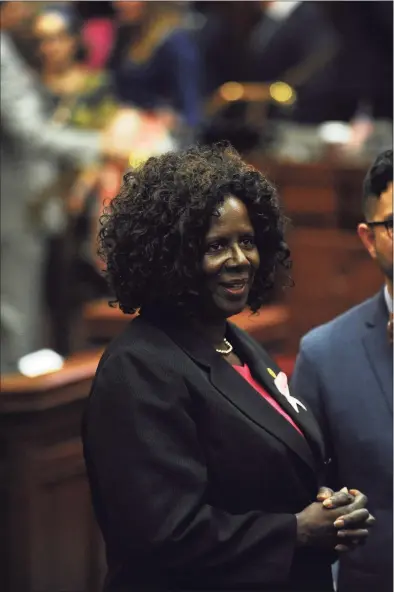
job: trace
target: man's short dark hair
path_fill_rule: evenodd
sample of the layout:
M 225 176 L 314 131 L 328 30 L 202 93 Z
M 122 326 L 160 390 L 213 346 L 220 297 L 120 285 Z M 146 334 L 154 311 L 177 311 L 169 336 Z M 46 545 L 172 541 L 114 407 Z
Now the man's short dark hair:
M 372 210 L 373 206 L 379 198 L 382 193 L 387 189 L 389 183 L 393 182 L 393 150 L 391 149 L 380 153 L 375 160 L 368 171 L 364 180 L 363 187 L 362 207 L 365 218 L 368 219 L 372 214 Z

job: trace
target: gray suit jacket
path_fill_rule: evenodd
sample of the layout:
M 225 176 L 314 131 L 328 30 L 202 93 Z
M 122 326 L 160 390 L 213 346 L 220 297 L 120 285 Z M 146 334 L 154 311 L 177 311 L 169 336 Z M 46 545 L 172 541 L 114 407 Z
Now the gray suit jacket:
M 34 198 L 37 193 L 52 183 L 57 173 L 57 163 L 59 158 L 66 159 L 78 163 L 87 163 L 99 158 L 99 135 L 95 132 L 85 132 L 65 128 L 52 123 L 46 110 L 45 100 L 41 94 L 34 75 L 21 59 L 8 35 L 2 32 L 0 36 L 1 62 L 0 76 L 1 86 L 0 104 L 1 122 L 1 163 L 0 167 L 1 185 L 1 238 L 26 230 L 26 204 Z
M 293 395 L 302 397 L 309 404 L 323 431 L 332 461 L 332 479 L 330 485 L 335 489 L 345 486 L 363 491 L 369 498 L 368 507 L 377 520 L 366 545 L 345 556 L 341 560 L 338 584 L 338 592 L 351 592 L 392 591 L 393 494 L 393 351 L 388 342 L 386 327 L 389 318 L 383 292 L 380 293 L 325 325 L 315 329 L 303 338 L 292 381 Z

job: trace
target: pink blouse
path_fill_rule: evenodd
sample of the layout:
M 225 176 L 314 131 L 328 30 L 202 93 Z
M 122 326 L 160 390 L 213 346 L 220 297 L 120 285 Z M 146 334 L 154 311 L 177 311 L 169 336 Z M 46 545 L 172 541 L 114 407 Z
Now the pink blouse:
M 300 429 L 293 420 L 282 408 L 272 396 L 264 390 L 260 384 L 256 382 L 250 372 L 249 368 L 246 364 L 243 366 L 238 366 L 234 365 L 233 368 L 269 403 L 276 409 L 276 411 L 282 415 L 299 433 L 302 437 L 303 435 Z

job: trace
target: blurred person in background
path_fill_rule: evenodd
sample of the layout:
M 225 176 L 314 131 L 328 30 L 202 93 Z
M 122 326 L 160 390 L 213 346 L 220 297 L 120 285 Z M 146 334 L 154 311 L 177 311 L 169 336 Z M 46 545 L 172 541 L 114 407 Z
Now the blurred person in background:
M 251 70 L 252 66 L 249 49 L 249 38 L 260 17 L 259 2 L 245 2 L 236 0 L 231 2 L 194 2 L 196 13 L 200 15 L 200 30 L 198 34 L 198 39 L 204 61 L 204 75 L 203 82 L 204 94 L 208 97 L 224 83 L 230 81 L 239 81 L 246 82 L 251 80 Z
M 298 101 L 293 113 L 293 118 L 302 123 L 312 124 L 330 120 L 350 121 L 357 113 L 361 105 L 366 105 L 372 119 L 392 119 L 393 91 L 393 3 L 388 1 L 370 1 L 345 1 L 305 2 L 301 4 L 314 4 L 325 20 L 326 26 L 334 28 L 337 49 L 333 52 L 332 59 L 318 69 L 311 71 L 309 76 L 298 86 Z
M 86 54 L 86 63 L 91 70 L 97 69 L 102 70 L 104 69 L 113 45 L 114 33 L 114 13 L 111 1 L 103 0 L 90 2 L 82 1 L 78 1 L 72 2 L 74 8 L 80 16 L 82 21 L 82 26 L 81 33 Z
M 335 30 L 318 5 L 313 2 L 287 1 L 236 2 L 196 2 L 196 9 L 205 16 L 200 39 L 208 71 L 208 92 L 211 93 L 224 83 L 229 81 L 254 82 L 271 82 L 282 79 L 287 71 L 300 65 L 314 53 L 319 52 L 335 40 Z
M 52 100 L 53 108 L 52 116 L 54 120 L 68 123 L 82 128 L 99 129 L 103 128 L 114 115 L 117 107 L 114 98 L 109 77 L 105 71 L 92 71 L 87 67 L 84 59 L 85 53 L 81 37 L 81 23 L 71 6 L 58 6 L 54 4 L 43 9 L 35 18 L 34 27 L 35 38 L 38 44 L 38 53 L 40 77 Z
M 123 137 L 126 145 L 129 141 L 132 148 L 128 157 L 128 165 L 133 165 L 155 155 L 163 153 L 189 143 L 194 136 L 200 120 L 201 99 L 200 88 L 200 63 L 198 47 L 181 6 L 174 2 L 136 2 L 121 1 L 110 4 L 115 13 L 114 44 L 108 62 L 108 68 L 114 88 L 116 99 L 121 103 L 115 122 L 118 137 Z M 117 177 L 116 191 L 120 183 L 126 162 L 120 167 L 114 167 L 102 176 L 102 196 L 114 195 L 113 180 Z
M 182 18 L 182 12 L 174 2 L 114 1 L 113 6 L 115 10 L 118 27 L 115 42 L 108 66 L 113 75 L 117 96 L 120 102 L 147 111 L 152 111 L 164 120 L 169 129 L 176 130 L 181 127 L 191 130 L 195 129 L 200 120 L 201 98 L 200 82 L 201 78 L 201 67 L 198 47 L 191 32 L 186 28 Z
M 43 321 L 42 274 L 45 257 L 46 233 L 42 226 L 36 222 L 32 209 L 36 196 L 55 179 L 58 172 L 56 159 L 63 158 L 82 167 L 95 162 L 102 156 L 123 156 L 129 153 L 131 147 L 115 138 L 111 125 L 102 133 L 77 129 L 53 122 L 46 112 L 46 103 L 35 75 L 20 57 L 8 32 L 9 19 L 2 19 L 5 10 L 8 15 L 16 3 L 0 2 L 0 20 L 1 68 L 0 72 L 1 92 L 0 98 L 1 118 L 1 161 L 0 165 L 1 195 L 1 347 L 0 372 L 16 371 L 20 357 L 35 350 L 43 345 Z
M 360 547 L 354 554 L 341 558 L 338 585 L 338 592 L 392 592 L 393 586 L 393 324 L 393 150 L 388 150 L 378 155 L 366 177 L 363 190 L 363 213 L 366 221 L 358 225 L 358 234 L 365 247 L 384 275 L 385 285 L 378 294 L 325 325 L 314 329 L 302 339 L 292 382 L 292 389 L 306 400 L 319 422 L 332 460 L 330 486 L 335 488 L 335 484 L 345 482 L 351 487 L 356 483 L 368 497 L 372 514 L 377 518 L 377 524 L 366 547 Z
M 97 183 L 98 167 L 87 167 L 82 171 L 63 159 L 59 164 L 59 173 L 53 185 L 49 184 L 36 199 L 36 208 L 53 212 L 48 252 L 48 263 L 46 267 L 46 291 L 53 347 L 63 355 L 70 353 L 71 341 L 72 317 L 77 313 L 82 295 L 76 278 L 82 275 L 80 268 L 83 263 L 85 280 L 96 285 L 100 279 L 94 277 L 93 259 L 89 267 L 89 253 L 86 248 L 99 206 L 92 190 L 79 205 L 79 210 L 74 207 L 75 188 L 88 178 L 93 188 Z M 53 4 L 42 9 L 35 18 L 34 25 L 35 38 L 38 45 L 38 69 L 44 89 L 44 97 L 47 101 L 48 114 L 53 121 L 83 129 L 104 129 L 117 113 L 117 106 L 108 75 L 103 71 L 89 69 L 85 62 L 85 50 L 81 36 L 81 23 L 72 6 Z
M 330 120 L 350 121 L 362 105 L 367 105 L 373 118 L 392 118 L 393 54 L 392 50 L 393 30 L 393 3 L 369 1 L 331 2 L 270 0 L 258 2 L 196 2 L 197 9 L 205 15 L 206 22 L 202 29 L 200 39 L 207 72 L 207 94 L 211 94 L 223 83 L 231 81 L 270 83 L 281 79 L 297 90 L 297 101 L 286 117 L 302 124 L 317 124 Z
M 34 18 L 35 13 L 47 3 L 38 1 L 36 2 L 24 1 L 20 1 L 12 1 L 2 2 L 1 17 L 3 30 L 7 30 L 7 34 L 12 41 L 18 53 L 22 56 L 24 61 L 32 67 L 37 67 L 37 56 L 35 50 L 35 44 L 32 26 L 32 22 Z
M 282 79 L 292 85 L 304 82 L 303 77 L 309 75 L 325 66 L 331 59 L 338 47 L 338 39 L 334 28 L 319 5 L 315 2 L 270 0 L 259 2 L 260 8 L 259 18 L 250 36 L 249 45 L 252 75 L 253 79 L 260 82 L 271 82 Z M 304 74 L 304 69 L 312 71 Z M 297 78 L 298 72 L 300 77 L 299 82 Z

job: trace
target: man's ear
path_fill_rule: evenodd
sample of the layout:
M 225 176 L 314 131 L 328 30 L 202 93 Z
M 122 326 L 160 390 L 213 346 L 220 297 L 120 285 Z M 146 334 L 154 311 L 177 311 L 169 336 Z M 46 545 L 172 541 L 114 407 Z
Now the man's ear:
M 376 255 L 375 238 L 373 230 L 365 223 L 360 223 L 357 228 L 357 232 L 360 239 L 372 258 L 376 260 Z

